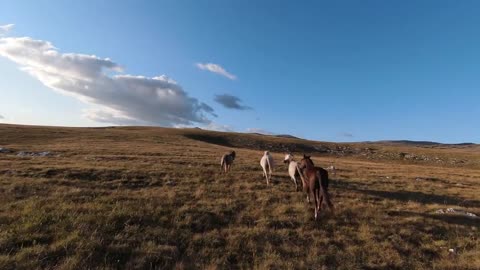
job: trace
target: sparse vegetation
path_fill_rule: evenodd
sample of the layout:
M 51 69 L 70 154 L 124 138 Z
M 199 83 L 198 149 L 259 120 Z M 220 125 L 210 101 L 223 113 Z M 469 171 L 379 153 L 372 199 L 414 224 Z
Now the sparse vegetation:
M 64 128 L 0 125 L 0 146 L 14 151 L 0 153 L 0 269 L 26 269 L 45 268 L 68 269 L 91 268 L 229 269 L 233 268 L 282 269 L 480 269 L 480 220 L 474 217 L 436 213 L 438 209 L 457 208 L 480 216 L 480 147 L 473 145 L 451 146 L 415 146 L 396 143 L 335 144 L 248 134 L 219 133 L 192 129 L 172 129 L 137 127 L 93 128 Z M 311 153 L 316 164 L 325 167 L 335 163 L 337 170 L 329 188 L 337 211 L 334 216 L 323 215 L 318 222 L 313 222 L 313 206 L 307 204 L 303 193 L 294 191 L 293 183 L 288 179 L 287 166 L 277 161 L 272 186 L 266 187 L 259 164 L 264 149 L 271 151 L 275 159 L 280 161 L 287 150 L 300 154 L 304 151 Z M 219 157 L 228 149 L 234 149 L 237 155 L 232 171 L 227 175 L 220 173 Z M 19 151 L 50 152 L 48 156 L 16 156 Z M 407 155 L 425 158 L 408 158 Z

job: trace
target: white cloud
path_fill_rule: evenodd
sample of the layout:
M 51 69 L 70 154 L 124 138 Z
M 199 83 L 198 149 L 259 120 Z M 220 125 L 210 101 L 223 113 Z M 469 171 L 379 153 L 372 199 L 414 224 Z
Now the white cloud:
M 202 70 L 206 70 L 223 76 L 231 80 L 235 80 L 237 77 L 234 75 L 226 71 L 224 68 L 217 64 L 211 63 L 197 63 L 196 65 L 198 68 Z
M 2 36 L 6 34 L 13 29 L 14 25 L 15 24 L 9 24 L 5 25 L 0 25 L 0 36 Z
M 147 125 L 149 124 L 140 120 L 134 119 L 127 116 L 118 111 L 108 108 L 104 108 L 102 109 L 88 109 L 84 110 L 83 116 L 93 121 L 101 123 L 123 125 Z
M 1 115 L 0 114 L 0 119 L 5 119 L 5 117 Z
M 247 128 L 246 131 L 248 133 L 257 133 L 267 135 L 272 135 L 275 134 L 269 131 L 263 130 L 265 129 L 255 128 Z
M 200 127 L 207 130 L 218 131 L 227 132 L 231 132 L 234 131 L 233 128 L 227 125 L 225 125 L 214 123 L 213 122 L 205 126 Z
M 125 75 L 109 75 L 105 72 L 122 72 L 121 66 L 107 58 L 100 58 L 94 55 L 71 53 L 62 53 L 49 42 L 40 40 L 35 40 L 28 37 L 8 37 L 0 39 L 0 55 L 7 58 L 21 66 L 21 69 L 38 79 L 41 83 L 54 90 L 77 98 L 88 103 L 98 105 L 98 109 L 86 111 L 86 116 L 94 121 L 113 124 L 135 124 L 172 126 L 181 124 L 190 126 L 194 123 L 210 124 L 209 117 L 216 116 L 211 107 L 189 96 L 176 82 L 164 75 L 152 77 Z

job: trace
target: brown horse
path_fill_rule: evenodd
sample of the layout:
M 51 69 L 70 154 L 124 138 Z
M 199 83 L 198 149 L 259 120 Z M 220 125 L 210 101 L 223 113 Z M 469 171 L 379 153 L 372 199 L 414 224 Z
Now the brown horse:
M 236 155 L 235 151 L 230 151 L 230 152 L 223 155 L 221 159 L 221 165 L 222 171 L 223 169 L 225 173 L 228 173 L 232 165 Z
M 328 189 L 328 172 L 322 168 L 314 166 L 313 162 L 309 156 L 304 155 L 304 158 L 298 163 L 298 167 L 301 172 L 302 182 L 304 183 L 303 187 L 305 192 L 307 193 L 307 198 L 310 202 L 310 197 L 314 197 L 315 207 L 315 220 L 317 219 L 320 209 L 326 206 L 333 212 L 334 208 L 329 196 Z

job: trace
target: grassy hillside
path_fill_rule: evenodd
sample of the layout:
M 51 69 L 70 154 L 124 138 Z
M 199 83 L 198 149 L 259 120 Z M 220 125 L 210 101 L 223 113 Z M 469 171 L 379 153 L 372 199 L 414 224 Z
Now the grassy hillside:
M 87 128 L 68 128 L 0 125 L 0 146 L 11 151 L 0 152 L 0 269 L 38 268 L 75 269 L 83 268 L 138 269 L 152 268 L 205 269 L 257 268 L 263 269 L 480 269 L 480 220 L 460 213 L 437 213 L 450 208 L 480 216 L 480 147 L 476 145 L 413 145 L 399 142 L 337 144 L 261 135 L 212 132 L 195 129 L 173 129 L 142 127 Z M 295 192 L 293 184 L 288 178 L 286 165 L 281 162 L 285 151 L 291 151 L 299 157 L 303 152 L 312 154 L 316 164 L 325 167 L 334 164 L 338 169 L 332 180 L 331 191 L 336 210 L 335 215 L 325 215 L 316 223 L 313 219 L 313 206 L 307 204 L 303 193 Z M 273 185 L 267 187 L 261 173 L 259 163 L 263 150 L 272 150 L 276 162 Z M 229 149 L 237 151 L 237 158 L 231 174 L 221 174 L 219 166 L 220 156 Z M 45 157 L 23 152 L 49 152 Z

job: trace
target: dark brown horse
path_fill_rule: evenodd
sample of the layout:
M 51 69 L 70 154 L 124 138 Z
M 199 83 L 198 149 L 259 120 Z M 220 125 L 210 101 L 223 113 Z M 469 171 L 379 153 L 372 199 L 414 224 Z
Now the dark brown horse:
M 308 201 L 310 197 L 314 197 L 315 207 L 315 220 L 317 219 L 320 209 L 326 206 L 333 212 L 334 208 L 329 196 L 328 189 L 328 172 L 324 169 L 319 167 L 315 167 L 312 160 L 309 156 L 304 155 L 304 158 L 298 163 L 298 167 L 301 172 L 302 182 L 304 183 L 303 187 L 307 195 Z
M 222 156 L 220 165 L 221 165 L 222 170 L 226 173 L 230 170 L 236 155 L 235 151 L 230 151 Z

